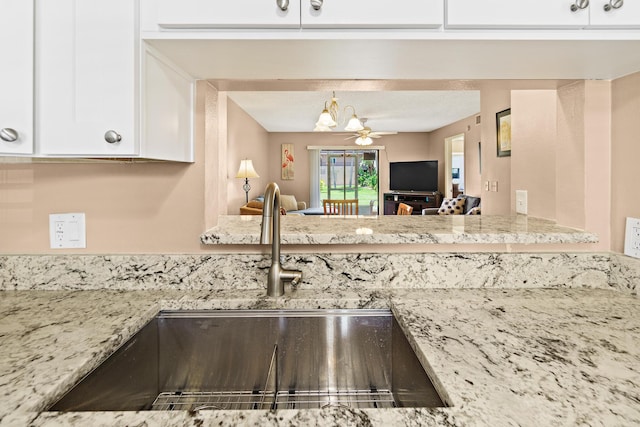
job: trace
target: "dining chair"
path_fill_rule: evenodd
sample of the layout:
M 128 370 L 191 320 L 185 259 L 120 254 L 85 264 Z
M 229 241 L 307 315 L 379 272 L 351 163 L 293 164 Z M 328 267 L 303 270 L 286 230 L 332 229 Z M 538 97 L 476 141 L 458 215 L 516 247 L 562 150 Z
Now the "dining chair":
M 413 209 L 413 207 L 404 203 L 400 203 L 398 206 L 397 213 L 397 215 L 412 215 Z
M 338 199 L 323 199 L 323 209 L 325 215 L 358 215 L 358 200 L 356 199 L 336 200 Z

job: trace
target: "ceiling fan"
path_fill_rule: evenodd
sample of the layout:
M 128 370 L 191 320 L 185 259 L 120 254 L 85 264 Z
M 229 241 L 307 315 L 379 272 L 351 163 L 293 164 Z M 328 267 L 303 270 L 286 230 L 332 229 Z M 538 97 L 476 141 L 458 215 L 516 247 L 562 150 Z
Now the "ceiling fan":
M 358 145 L 370 145 L 373 143 L 372 138 L 380 138 L 384 135 L 393 135 L 398 133 L 396 132 L 383 132 L 373 131 L 370 127 L 366 125 L 367 118 L 360 118 L 364 129 L 356 131 L 354 134 L 344 139 L 346 140 L 356 138 L 355 143 Z

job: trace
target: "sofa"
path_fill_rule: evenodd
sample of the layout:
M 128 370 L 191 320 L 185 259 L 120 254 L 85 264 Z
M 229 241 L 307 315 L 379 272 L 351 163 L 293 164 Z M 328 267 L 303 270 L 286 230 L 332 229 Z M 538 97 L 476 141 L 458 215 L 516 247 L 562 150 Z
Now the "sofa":
M 427 208 L 422 210 L 422 215 L 481 215 L 481 199 L 482 198 L 463 194 L 461 194 L 454 198 L 444 198 L 441 205 L 439 208 Z
M 293 214 L 306 209 L 306 202 L 298 202 L 293 195 L 280 195 L 281 209 L 281 213 L 285 214 L 289 213 Z M 240 207 L 240 215 L 262 215 L 264 199 L 262 195 Z

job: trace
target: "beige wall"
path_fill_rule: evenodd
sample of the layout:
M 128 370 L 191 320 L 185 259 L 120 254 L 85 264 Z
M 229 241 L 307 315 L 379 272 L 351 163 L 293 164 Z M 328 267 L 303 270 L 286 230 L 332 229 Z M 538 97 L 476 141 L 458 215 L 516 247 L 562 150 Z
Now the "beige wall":
M 611 110 L 612 95 L 610 82 L 602 81 L 579 81 L 558 89 L 558 133 L 556 147 L 556 220 L 561 224 L 587 230 L 598 234 L 600 241 L 596 247 L 600 250 L 609 250 L 611 240 L 611 204 L 605 201 L 610 200 L 611 188 L 611 165 L 610 161 L 612 145 Z
M 555 219 L 562 224 L 579 228 L 584 228 L 585 222 L 584 201 L 585 191 L 585 164 L 584 160 L 585 154 L 585 110 L 586 106 L 585 81 L 579 81 L 558 89 L 558 99 L 557 114 L 558 132 L 556 144 L 556 215 Z
M 557 142 L 557 92 L 553 90 L 527 90 L 523 91 L 516 90 L 511 93 L 512 129 L 512 140 L 515 148 L 512 152 L 511 161 L 511 211 L 515 213 L 515 190 L 526 190 L 528 201 L 528 215 L 549 219 L 556 219 L 556 168 L 555 151 Z
M 482 144 L 482 172 L 481 183 L 483 214 L 493 214 L 506 215 L 510 214 L 511 208 L 510 196 L 511 192 L 510 180 L 511 172 L 511 157 L 497 157 L 496 134 L 496 113 L 511 107 L 511 88 L 509 83 L 491 81 L 485 84 L 481 90 Z M 486 181 L 497 182 L 497 191 L 485 190 Z
M 612 167 L 611 180 L 611 209 L 612 251 L 623 252 L 624 248 L 624 233 L 626 217 L 640 218 L 640 195 L 638 175 L 640 160 L 640 72 L 612 81 L 612 144 L 611 163 Z
M 431 152 L 431 157 L 439 159 L 440 163 L 439 178 L 440 191 L 445 194 L 444 184 L 445 180 L 444 173 L 444 142 L 446 138 L 461 134 L 465 136 L 464 150 L 465 184 L 465 193 L 470 195 L 481 196 L 481 181 L 479 157 L 478 143 L 481 142 L 481 126 L 476 124 L 476 114 L 436 130 L 429 133 Z
M 611 202 L 611 184 L 612 118 L 612 100 L 611 81 L 587 81 L 585 85 L 586 92 L 585 99 L 585 174 L 584 178 L 585 186 L 584 204 L 585 216 L 584 229 L 594 232 L 599 236 L 598 250 L 611 250 Z
M 271 151 L 269 145 L 269 133 L 243 110 L 236 105 L 233 101 L 227 98 L 226 122 L 227 130 L 227 160 L 228 167 L 227 174 L 220 176 L 220 179 L 227 179 L 227 214 L 239 214 L 239 208 L 246 203 L 246 194 L 242 187 L 246 180 L 235 178 L 241 159 L 251 159 L 259 178 L 248 179 L 251 189 L 249 193 L 249 200 L 263 193 L 267 183 L 271 181 L 271 163 L 269 155 Z

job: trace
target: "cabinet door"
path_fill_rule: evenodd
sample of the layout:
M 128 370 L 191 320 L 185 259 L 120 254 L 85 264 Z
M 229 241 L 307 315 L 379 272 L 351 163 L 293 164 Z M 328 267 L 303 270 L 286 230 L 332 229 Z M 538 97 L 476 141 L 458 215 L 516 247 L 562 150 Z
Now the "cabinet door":
M 623 1 L 607 0 L 591 0 L 590 13 L 590 26 L 595 27 L 626 28 L 640 28 L 640 1 Z
M 446 14 L 447 18 L 446 23 L 447 28 L 581 28 L 589 25 L 589 7 L 572 11 L 572 7 L 578 0 L 448 0 Z
M 3 18 L 0 27 L 0 51 L 3 57 L 0 70 L 0 154 L 31 154 L 33 150 L 33 35 L 34 5 L 33 0 L 0 0 L 0 14 Z
M 157 0 L 157 21 L 159 26 L 165 28 L 298 28 L 300 24 L 300 0 L 289 0 L 284 8 L 284 1 L 270 0 L 233 0 L 229 1 L 213 0 Z
M 36 3 L 36 61 L 38 150 L 40 154 L 58 156 L 131 156 L 137 154 L 136 115 L 137 66 L 136 1 L 128 0 L 43 0 Z M 120 136 L 120 141 L 108 143 L 105 136 L 110 131 Z
M 443 0 L 396 0 L 392 2 L 379 0 L 330 0 L 324 1 L 321 7 L 316 11 L 312 6 L 310 0 L 301 0 L 301 24 L 303 28 L 438 28 L 442 26 L 444 18 Z

